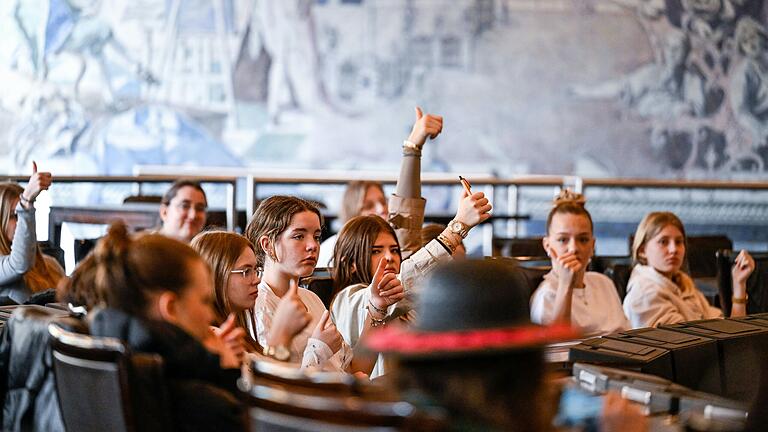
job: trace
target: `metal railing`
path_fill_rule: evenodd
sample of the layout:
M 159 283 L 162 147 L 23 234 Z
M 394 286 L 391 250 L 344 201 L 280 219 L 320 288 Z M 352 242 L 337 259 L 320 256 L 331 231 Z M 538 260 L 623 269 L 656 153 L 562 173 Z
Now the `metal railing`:
M 188 175 L 181 176 L 173 174 L 156 174 L 154 175 L 124 176 L 54 176 L 54 183 L 87 183 L 98 184 L 121 183 L 137 184 L 139 188 L 139 195 L 141 192 L 141 185 L 153 183 L 172 183 L 182 177 L 190 177 L 204 184 L 208 183 L 213 184 L 223 184 L 227 186 L 226 206 L 225 206 L 227 225 L 227 230 L 234 230 L 237 226 L 237 209 L 236 205 L 238 176 L 208 175 Z M 0 176 L 0 180 L 18 182 L 23 183 L 29 181 L 29 176 L 20 176 L 16 175 L 10 176 Z M 172 168 L 168 168 L 166 172 L 174 170 Z

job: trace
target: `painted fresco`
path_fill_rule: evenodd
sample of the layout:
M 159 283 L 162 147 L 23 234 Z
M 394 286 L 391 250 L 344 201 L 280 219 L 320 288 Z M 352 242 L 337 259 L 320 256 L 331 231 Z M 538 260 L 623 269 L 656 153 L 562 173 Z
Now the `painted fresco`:
M 0 3 L 0 159 L 3 172 L 23 172 L 33 158 L 59 174 L 130 174 L 137 164 L 348 169 L 397 169 L 400 142 L 408 133 L 416 104 L 446 117 L 444 134 L 428 146 L 424 159 L 425 170 L 513 174 L 542 173 L 635 177 L 762 178 L 768 167 L 768 67 L 764 0 L 66 0 L 7 0 Z

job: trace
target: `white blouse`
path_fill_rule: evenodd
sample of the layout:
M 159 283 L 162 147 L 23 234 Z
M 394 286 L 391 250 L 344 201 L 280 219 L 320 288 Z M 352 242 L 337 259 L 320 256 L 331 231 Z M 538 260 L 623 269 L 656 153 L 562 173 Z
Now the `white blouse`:
M 623 306 L 625 312 L 629 318 L 633 327 L 654 327 L 660 325 L 677 323 L 687 321 L 722 317 L 722 311 L 715 307 L 711 306 L 701 292 L 697 289 L 689 276 L 683 272 L 679 274 L 682 287 L 650 266 L 638 264 L 634 267 L 628 283 L 627 292 Z
M 307 309 L 311 317 L 311 322 L 298 334 L 294 337 L 289 347 L 291 355 L 289 360 L 294 363 L 301 363 L 303 367 L 314 368 L 327 371 L 346 371 L 353 356 L 352 349 L 344 342 L 339 350 L 334 355 L 328 345 L 322 341 L 311 337 L 313 331 L 326 309 L 321 300 L 312 292 L 301 287 L 298 291 L 300 299 Z M 268 345 L 266 337 L 271 327 L 272 320 L 280 299 L 263 280 L 258 287 L 259 292 L 254 306 L 255 330 L 256 335 L 253 335 L 262 346 Z
M 573 327 L 577 328 L 587 337 L 603 335 L 625 330 L 630 328 L 629 322 L 622 309 L 622 305 L 615 286 L 611 280 L 603 274 L 595 272 L 586 272 L 584 276 L 584 288 L 573 289 L 571 308 L 571 320 Z M 554 310 L 558 284 L 558 276 L 553 272 L 549 272 L 532 296 L 531 301 L 531 318 L 532 322 L 545 325 L 555 320 Z

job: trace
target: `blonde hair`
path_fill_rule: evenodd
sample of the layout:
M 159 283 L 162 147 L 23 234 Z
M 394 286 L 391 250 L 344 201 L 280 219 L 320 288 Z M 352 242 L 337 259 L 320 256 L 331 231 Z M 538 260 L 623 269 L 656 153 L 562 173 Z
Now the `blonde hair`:
M 229 313 L 234 313 L 227 290 L 232 271 L 243 250 L 247 248 L 255 252 L 253 244 L 243 236 L 232 232 L 222 231 L 208 231 L 199 234 L 193 238 L 190 246 L 197 251 L 210 267 L 213 276 L 215 301 L 214 308 L 216 315 L 216 325 L 220 325 L 226 320 Z M 235 313 L 235 318 L 237 325 L 246 331 L 246 341 L 251 347 L 251 352 L 259 349 L 258 343 L 249 336 L 249 311 L 245 310 Z
M 375 188 L 381 191 L 384 196 L 384 192 L 382 186 L 380 183 L 369 181 L 353 181 L 348 183 L 343 196 L 341 208 L 339 212 L 339 221 L 343 224 L 354 217 L 359 216 L 361 213 L 363 208 L 365 196 L 369 188 Z
M 585 216 L 589 222 L 590 229 L 594 234 L 594 228 L 592 219 L 590 213 L 586 210 L 585 205 L 586 201 L 585 197 L 581 194 L 573 192 L 569 189 L 564 189 L 553 199 L 553 206 L 548 215 L 546 222 L 546 232 L 548 236 L 550 228 L 553 219 L 556 214 L 571 214 Z
M 632 257 L 634 262 L 640 264 L 647 265 L 647 261 L 645 257 L 640 257 L 640 250 L 654 237 L 667 226 L 671 225 L 679 229 L 683 237 L 684 241 L 687 246 L 687 239 L 682 221 L 674 213 L 668 212 L 651 212 L 644 217 L 638 226 L 634 238 L 632 246 Z
M 28 271 L 23 275 L 23 280 L 26 287 L 32 292 L 38 292 L 52 288 L 56 288 L 60 280 L 64 275 L 60 266 L 54 263 L 52 259 L 49 261 L 43 255 L 39 247 L 35 244 L 35 252 L 32 265 Z M 5 233 L 11 217 L 15 217 L 15 209 L 16 203 L 24 190 L 19 184 L 7 182 L 5 183 L 0 183 L 0 255 L 10 255 L 12 239 L 6 238 Z M 28 228 L 34 230 L 34 226 Z

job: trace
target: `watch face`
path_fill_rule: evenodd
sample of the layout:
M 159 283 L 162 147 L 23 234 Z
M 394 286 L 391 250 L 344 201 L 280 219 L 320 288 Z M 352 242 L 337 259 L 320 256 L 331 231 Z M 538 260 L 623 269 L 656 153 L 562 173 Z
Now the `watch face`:
M 457 221 L 456 221 L 451 224 L 451 231 L 457 233 L 461 232 L 463 228 L 461 223 Z

